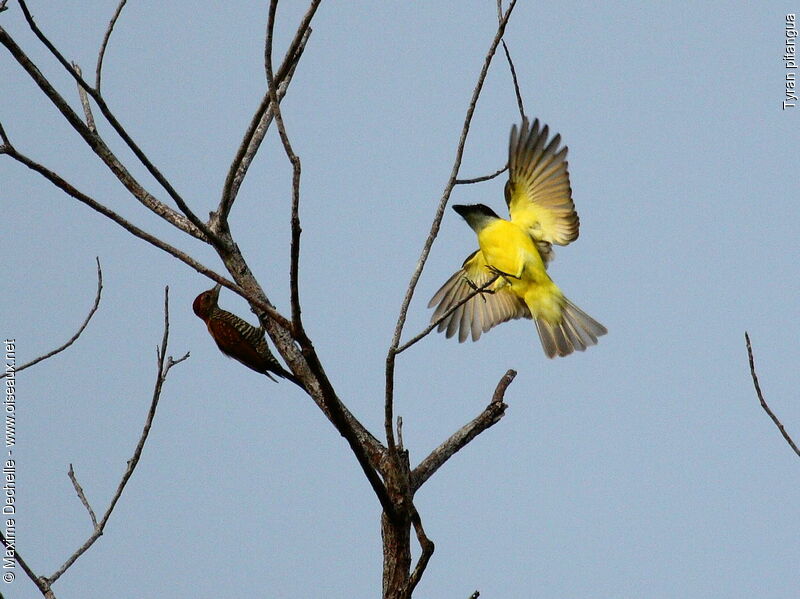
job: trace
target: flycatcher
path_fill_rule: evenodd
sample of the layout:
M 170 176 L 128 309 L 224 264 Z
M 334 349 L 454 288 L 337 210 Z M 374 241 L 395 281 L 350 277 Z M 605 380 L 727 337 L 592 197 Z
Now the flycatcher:
M 437 306 L 432 317 L 433 323 L 454 307 L 459 306 L 439 324 L 438 331 L 445 331 L 448 338 L 457 332 L 461 343 L 471 334 L 473 341 L 496 325 L 512 319 L 525 318 L 534 319 L 545 354 L 549 357 L 564 356 L 596 344 L 598 337 L 607 333 L 606 328 L 569 301 L 547 273 L 547 266 L 554 256 L 552 244 L 567 245 L 578 237 L 579 221 L 571 195 L 566 146 L 559 149 L 561 139 L 559 134 L 548 141 L 548 126 L 540 128 L 538 118 L 530 127 L 526 117 L 519 128 L 512 126 L 509 145 L 509 177 L 504 192 L 511 220 L 503 219 L 484 204 L 452 206 L 477 234 L 479 247 L 431 299 L 429 307 Z M 476 289 L 487 285 L 493 278 L 497 278 L 486 290 L 463 302 Z

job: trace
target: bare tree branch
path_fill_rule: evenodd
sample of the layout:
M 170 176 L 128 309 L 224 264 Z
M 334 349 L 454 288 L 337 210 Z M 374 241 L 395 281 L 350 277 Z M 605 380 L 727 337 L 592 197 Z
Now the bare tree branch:
M 56 599 L 51 587 L 81 555 L 87 551 L 101 535 L 112 513 L 139 461 L 153 422 L 163 386 L 171 367 L 190 357 L 188 353 L 177 360 L 166 356 L 169 334 L 169 319 L 168 286 L 165 290 L 165 301 L 164 332 L 161 345 L 157 350 L 157 375 L 151 403 L 142 433 L 132 456 L 128 461 L 126 469 L 115 493 L 102 519 L 98 522 L 76 478 L 71 463 L 68 474 L 83 504 L 89 512 L 94 524 L 93 532 L 89 537 L 66 561 L 61 567 L 48 577 L 36 575 L 12 544 L 0 533 L 0 539 L 6 547 L 13 548 L 16 561 L 47 599 Z
M 502 44 L 504 51 L 511 73 L 521 119 L 525 119 L 525 113 L 522 96 L 520 90 L 516 72 L 512 59 L 505 40 L 503 40 Z
M 14 149 L 0 121 L 0 141 L 2 141 L 2 145 L 0 145 L 0 149 L 2 154 L 7 154 Z
M 456 183 L 471 122 L 491 62 L 502 37 L 517 0 L 511 0 L 509 7 L 500 22 L 495 36 L 487 53 L 469 104 L 462 129 L 451 174 L 438 205 L 430 230 L 417 263 L 411 277 L 400 311 L 386 360 L 385 382 L 385 413 L 384 417 L 388 449 L 392 452 L 394 445 L 394 436 L 392 428 L 393 412 L 394 373 L 397 351 L 410 304 L 417 284 L 439 230 L 449 198 Z
M 745 338 L 750 370 L 756 393 L 761 405 L 764 410 L 774 423 L 779 430 L 786 441 L 798 456 L 800 456 L 800 450 L 791 437 L 786 431 L 782 423 L 769 407 L 762 393 L 759 383 L 755 368 L 754 359 L 749 335 L 745 331 Z
M 288 364 L 296 377 L 301 380 L 306 391 L 323 413 L 350 445 L 371 484 L 375 484 L 375 478 L 371 479 L 367 469 L 367 464 L 377 471 L 384 460 L 386 449 L 350 412 L 338 397 L 320 361 L 312 342 L 306 338 L 301 345 L 293 334 L 291 323 L 286 320 L 280 321 L 269 316 L 262 307 L 269 301 L 239 251 L 223 255 L 223 260 L 227 269 L 233 276 L 241 291 L 236 291 L 249 302 L 260 322 L 274 343 L 279 353 Z M 382 504 L 386 498 L 378 496 Z
M 94 135 L 99 135 L 97 131 L 88 96 L 85 89 L 78 84 L 78 91 L 86 122 L 88 128 Z M 82 74 L 81 67 L 75 62 L 71 62 L 72 66 L 80 76 Z
M 77 190 L 60 176 L 16 151 L 0 125 L 0 133 L 4 142 L 2 151 L 43 176 L 68 194 L 109 218 L 136 236 L 174 256 L 202 274 L 219 283 L 246 299 L 258 312 L 259 318 L 264 325 L 264 318 L 280 327 L 280 332 L 268 328 L 271 337 L 275 334 L 281 337 L 283 352 L 289 352 L 296 361 L 298 352 L 293 345 L 293 339 L 287 337 L 293 326 L 268 301 L 262 290 L 254 282 L 251 272 L 240 255 L 228 254 L 223 258 L 230 273 L 238 273 L 237 280 L 242 279 L 244 284 L 235 284 L 201 264 L 183 252 L 140 229 L 98 202 Z M 356 451 L 362 451 L 357 456 L 371 483 L 380 493 L 380 480 L 375 471 L 368 472 L 370 465 L 375 469 L 382 459 L 385 449 L 341 403 L 326 376 L 310 341 L 303 350 L 318 379 L 319 386 L 311 390 L 312 396 L 323 411 Z M 385 495 L 379 495 L 382 505 L 392 514 L 392 506 Z M 0 28 L 0 41 L 4 41 L 3 32 Z
M 228 171 L 221 198 L 216 214 L 221 221 L 226 221 L 241 184 L 264 138 L 273 118 L 271 108 L 271 97 L 269 87 L 253 117 Z M 285 95 L 305 46 L 311 33 L 310 22 L 321 0 L 313 0 L 301 23 L 276 75 L 278 101 L 280 102 Z
M 303 353 L 323 392 L 322 401 L 332 422 L 342 436 L 346 439 L 380 502 L 385 513 L 392 519 L 396 518 L 396 510 L 390 498 L 386 488 L 368 454 L 363 438 L 353 427 L 355 419 L 342 405 L 326 376 L 314 348 L 302 327 L 297 281 L 300 227 L 298 213 L 299 197 L 300 161 L 293 151 L 285 129 L 275 87 L 275 81 L 272 70 L 272 44 L 275 16 L 278 0 L 271 0 L 268 18 L 265 63 L 270 94 L 272 102 L 271 106 L 285 151 L 293 167 L 292 224 L 291 274 L 292 290 L 291 294 L 293 329 L 297 340 L 303 348 Z
M 0 138 L 4 140 L 5 153 L 17 161 L 43 176 L 57 187 L 69 195 L 118 224 L 135 236 L 168 253 L 186 264 L 199 273 L 220 284 L 247 300 L 250 304 L 256 306 L 272 319 L 287 329 L 291 329 L 291 323 L 270 304 L 262 301 L 256 296 L 207 267 L 197 261 L 189 255 L 134 225 L 113 211 L 77 189 L 59 175 L 20 153 L 12 146 L 0 124 Z
M 277 93 L 272 63 L 273 34 L 278 0 L 272 0 L 270 4 L 265 49 L 265 65 L 269 95 L 272 101 L 270 108 L 275 120 L 283 147 L 293 169 L 291 215 L 290 281 L 290 300 L 294 330 L 296 335 L 302 339 L 306 336 L 303 327 L 302 322 L 298 280 L 301 227 L 299 216 L 301 161 L 292 148 L 284 123 Z
M 434 543 L 427 537 L 423 528 L 420 516 L 415 507 L 412 504 L 412 512 L 411 516 L 416 535 L 422 551 L 416 565 L 409 578 L 408 588 L 407 593 L 410 598 L 420 580 L 433 554 L 435 547 Z
M 507 61 L 508 62 L 511 74 L 521 119 L 525 119 L 525 113 L 522 96 L 520 90 L 515 67 L 511 58 L 510 52 L 506 43 L 503 39 L 502 44 Z M 497 0 L 497 11 L 498 21 L 502 20 L 502 0 Z
M 19 0 L 29 27 L 77 83 L 85 118 L 84 122 L 5 31 L 0 28 L 0 40 L 75 130 L 137 200 L 176 227 L 213 246 L 235 282 L 228 281 L 189 256 L 134 225 L 67 182 L 63 177 L 17 152 L 0 125 L 1 151 L 39 174 L 71 196 L 134 234 L 244 297 L 305 390 L 348 443 L 383 508 L 381 531 L 392 538 L 384 537 L 384 574 L 389 563 L 394 573 L 391 597 L 410 597 L 424 573 L 434 552 L 434 544 L 427 536 L 412 495 L 446 461 L 479 434 L 500 420 L 505 412 L 504 394 L 516 373 L 510 369 L 498 384 L 491 402 L 478 417 L 451 436 L 411 471 L 407 452 L 402 447 L 402 427 L 398 418 L 397 445 L 392 424 L 395 356 L 425 337 L 458 306 L 401 346 L 400 342 L 409 306 L 441 224 L 448 201 L 455 185 L 491 180 L 505 171 L 474 179 L 457 179 L 472 118 L 491 63 L 501 41 L 509 63 L 521 112 L 522 103 L 510 53 L 501 38 L 517 0 L 511 0 L 508 10 L 499 16 L 498 30 L 488 51 L 467 110 L 450 177 L 437 206 L 429 234 L 408 284 L 386 360 L 385 428 L 388 450 L 356 419 L 338 397 L 303 326 L 298 282 L 301 234 L 299 211 L 302 165 L 290 142 L 280 105 L 311 32 L 310 23 L 321 0 L 312 0 L 277 73 L 273 71 L 273 37 L 278 0 L 270 1 L 265 48 L 266 94 L 251 120 L 229 170 L 217 210 L 206 224 L 198 219 L 169 182 L 138 147 L 107 106 L 101 93 L 102 65 L 111 34 L 127 0 L 121 0 L 107 29 L 97 57 L 95 88 L 86 83 L 78 66 L 69 64 L 36 25 L 24 0 Z M 291 321 L 280 314 L 269 301 L 232 238 L 227 221 L 242 182 L 273 120 L 293 171 L 291 210 L 290 282 Z M 169 326 L 168 288 L 165 292 L 165 320 L 163 342 L 157 351 L 158 374 L 148 415 L 139 441 L 108 507 L 99 522 L 70 464 L 68 475 L 94 526 L 92 534 L 51 577 L 30 576 L 46 596 L 53 596 L 50 588 L 101 535 L 139 461 L 152 425 L 163 384 L 171 367 L 189 356 L 175 360 L 166 357 Z M 158 201 L 138 184 L 97 133 L 89 99 L 93 99 L 114 130 L 177 205 L 179 212 Z M 413 526 L 422 552 L 412 570 L 410 526 Z M 458 303 L 462 305 L 495 282 L 496 277 Z
M 396 354 L 401 353 L 419 341 L 426 336 L 436 327 L 447 318 L 461 306 L 477 295 L 486 292 L 491 285 L 496 281 L 499 275 L 495 275 L 480 287 L 476 287 L 467 295 L 455 304 L 449 309 L 439 318 L 431 323 L 421 332 L 397 348 Z
M 201 240 L 210 239 L 203 230 L 208 228 L 204 225 L 199 229 L 186 216 L 182 215 L 158 200 L 151 194 L 135 179 L 98 135 L 93 133 L 43 75 L 34 64 L 1 26 L 0 29 L 0 44 L 4 45 L 33 80 L 62 114 L 66 120 L 132 195 L 144 206 L 174 226 Z M 75 77 L 80 88 L 85 89 L 103 109 L 89 86 L 72 68 L 68 67 L 70 72 Z
M 169 288 L 166 286 L 164 305 L 164 331 L 160 348 L 157 348 L 157 374 L 151 403 L 141 435 L 132 456 L 128 461 L 126 469 L 106 511 L 90 536 L 81 547 L 76 550 L 57 571 L 47 578 L 49 584 L 53 583 L 84 553 L 88 550 L 101 535 L 114 509 L 139 462 L 146 441 L 152 426 L 164 383 L 171 367 L 183 361 L 189 357 L 188 353 L 177 360 L 166 357 L 169 335 Z
M 65 350 L 77 340 L 86 328 L 89 322 L 97 310 L 99 306 L 103 286 L 102 281 L 102 273 L 99 258 L 96 258 L 97 268 L 97 277 L 98 277 L 96 294 L 93 305 L 85 319 L 75 334 L 65 343 L 59 347 L 20 366 L 14 369 L 16 374 Z M 1 373 L 0 380 L 8 375 Z
M 71 66 L 59 51 L 37 26 L 24 0 L 19 0 L 20 6 L 31 30 L 63 67 L 95 101 L 106 119 L 115 131 L 142 164 L 173 200 L 188 221 L 180 229 L 190 233 L 190 222 L 195 230 L 194 235 L 219 244 L 218 239 L 211 231 L 188 207 L 182 198 L 168 181 L 133 140 L 108 107 L 100 93 L 89 85 Z M 90 147 L 106 164 L 123 184 L 133 184 L 135 180 L 100 138 L 92 134 L 27 56 L 0 27 L 0 43 L 6 46 L 46 95 L 55 105 L 73 127 L 84 139 Z M 163 212 L 168 207 L 159 208 L 151 203 L 141 202 L 152 210 L 176 226 L 180 225 L 173 219 L 168 219 Z M 139 193 L 132 192 L 141 201 L 144 190 L 138 183 Z
M 505 40 L 501 41 L 510 70 L 512 77 L 513 84 L 521 119 L 525 119 L 525 113 L 523 101 L 517 76 L 515 67 Z M 470 179 L 456 179 L 456 184 L 472 184 L 486 181 L 497 177 L 508 169 L 508 164 L 494 173 L 490 175 L 483 176 Z M 502 0 L 497 1 L 498 22 L 502 22 L 503 15 L 502 8 Z
M 491 401 L 480 415 L 456 432 L 452 436 L 431 452 L 411 473 L 411 482 L 413 491 L 417 490 L 449 459 L 479 434 L 495 424 L 503 417 L 507 406 L 503 401 L 506 390 L 517 374 L 515 370 L 508 370 L 498 383 Z
M 482 182 L 490 180 L 495 178 L 508 170 L 508 164 L 492 174 L 469 179 L 456 179 L 455 183 L 456 185 L 473 184 Z
M 115 25 L 127 0 L 121 0 L 116 9 L 114 14 L 111 19 L 104 35 L 98 55 L 96 66 L 96 76 L 95 87 L 98 93 L 100 93 L 101 87 L 101 76 L 103 61 L 109 40 Z
M 97 529 L 98 523 L 95 514 L 86 497 L 82 487 L 77 480 L 72 464 L 70 462 L 68 473 L 68 475 L 79 498 L 88 512 L 94 528 Z
M 15 561 L 23 570 L 28 577 L 37 587 L 46 599 L 55 599 L 55 595 L 50 588 L 50 581 L 44 577 L 41 577 L 34 573 L 31 568 L 17 551 L 15 541 L 8 541 L 2 531 L 0 531 L 0 540 L 7 551 L 9 550 L 13 551 Z

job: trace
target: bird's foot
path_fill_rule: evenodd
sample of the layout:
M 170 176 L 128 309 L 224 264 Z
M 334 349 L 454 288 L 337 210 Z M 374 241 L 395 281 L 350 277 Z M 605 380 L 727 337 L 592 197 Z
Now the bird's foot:
M 503 271 L 491 265 L 487 265 L 488 270 L 499 277 L 504 278 L 508 283 L 508 277 L 520 280 L 521 276 L 514 275 Z
M 484 289 L 479 287 L 473 282 L 465 276 L 463 278 L 466 283 L 473 291 L 477 292 L 483 301 L 486 302 L 486 298 L 482 294 L 494 294 L 496 290 L 488 289 L 489 288 Z

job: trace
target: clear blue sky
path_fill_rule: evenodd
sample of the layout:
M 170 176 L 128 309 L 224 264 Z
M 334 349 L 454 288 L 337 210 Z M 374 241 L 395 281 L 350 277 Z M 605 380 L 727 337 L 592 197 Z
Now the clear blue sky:
M 799 107 L 784 111 L 784 15 L 798 8 L 785 3 L 609 4 L 520 2 L 506 32 L 529 115 L 542 118 L 569 145 L 571 181 L 582 227 L 579 241 L 559 251 L 549 271 L 571 299 L 610 329 L 597 348 L 566 359 L 547 361 L 529 320 L 502 325 L 472 345 L 433 335 L 399 358 L 396 406 L 413 463 L 481 411 L 506 368 L 520 371 L 506 395 L 507 416 L 439 471 L 417 495 L 417 505 L 436 550 L 416 597 L 504 597 L 788 597 L 796 593 L 800 542 L 800 462 L 759 407 L 749 376 L 742 333 L 751 333 L 764 392 L 790 431 L 800 440 L 797 365 L 800 360 L 798 161 Z M 55 586 L 59 598 L 378 597 L 381 565 L 378 504 L 344 442 L 310 401 L 289 383 L 274 384 L 218 354 L 189 304 L 210 283 L 7 159 L 0 157 L 4 269 L 0 309 L 0 334 L 16 338 L 20 362 L 66 341 L 83 319 L 95 294 L 95 255 L 102 261 L 105 286 L 100 312 L 71 350 L 18 376 L 18 549 L 39 574 L 51 574 L 90 532 L 90 523 L 65 474 L 71 462 L 95 510 L 104 511 L 137 441 L 149 403 L 162 327 L 163 286 L 171 288 L 171 354 L 192 356 L 171 372 L 143 458 L 102 537 Z M 307 328 L 341 397 L 372 431 L 382 432 L 383 365 L 400 302 L 448 175 L 468 100 L 497 23 L 493 0 L 457 3 L 325 2 L 283 108 L 295 149 L 303 161 L 301 290 Z M 103 83 L 107 101 L 135 138 L 201 216 L 216 206 L 228 164 L 263 90 L 264 3 L 138 1 L 127 5 L 107 53 Z M 172 231 L 138 205 L 102 167 L 4 51 L 0 53 L 0 118 L 17 147 L 138 224 L 220 269 L 210 250 Z M 240 194 L 230 223 L 240 246 L 277 307 L 287 310 L 290 168 L 272 131 Z M 499 55 L 489 74 L 466 149 L 462 176 L 485 175 L 504 165 L 508 131 L 519 118 L 507 66 Z M 64 4 L 30 1 L 37 21 L 67 56 L 91 72 L 114 0 Z M 475 246 L 474 233 L 449 209 L 409 314 L 407 336 L 428 323 L 427 300 Z M 16 3 L 0 19 L 77 108 L 75 89 L 26 30 Z M 456 189 L 452 202 L 502 206 L 502 180 Z M 279 11 L 276 54 L 281 57 L 305 3 L 288 1 Z M 19 568 L 17 582 L 0 590 L 14 599 L 40 596 Z M 241 300 L 223 292 L 221 304 L 253 319 Z

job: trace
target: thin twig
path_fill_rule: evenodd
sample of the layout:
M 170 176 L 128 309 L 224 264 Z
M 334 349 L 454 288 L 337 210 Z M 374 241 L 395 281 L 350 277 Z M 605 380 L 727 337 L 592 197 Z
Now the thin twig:
M 387 516 L 394 521 L 398 516 L 384 484 L 370 460 L 367 450 L 362 441 L 364 435 L 359 435 L 354 428 L 353 418 L 342 404 L 328 379 L 311 342 L 303 330 L 300 318 L 300 308 L 297 290 L 297 258 L 299 251 L 300 224 L 297 215 L 299 199 L 300 171 L 300 161 L 293 151 L 286 132 L 277 98 L 272 70 L 272 41 L 278 0 L 271 0 L 267 22 L 267 40 L 264 59 L 272 104 L 272 109 L 284 149 L 294 169 L 292 199 L 292 318 L 296 340 L 300 343 L 307 363 L 320 385 L 323 411 L 328 414 L 332 423 L 348 443 Z
M 416 509 L 412 504 L 411 520 L 419 543 L 422 551 L 416 565 L 409 578 L 407 592 L 407 596 L 411 597 L 415 588 L 419 582 L 433 554 L 435 547 L 434 543 L 427 537 L 423 528 L 420 516 Z
M 146 169 L 173 200 L 185 217 L 210 241 L 216 245 L 222 244 L 215 234 L 189 208 L 183 199 L 122 126 L 111 111 L 99 91 L 91 87 L 71 66 L 61 53 L 44 34 L 36 24 L 24 0 L 19 0 L 20 6 L 31 30 L 63 67 L 87 92 L 95 101 L 106 119 L 115 131 Z M 72 118 L 69 118 L 61 105 L 56 105 L 75 129 L 80 133 L 82 128 L 76 128 Z M 96 135 L 92 143 L 82 135 L 93 150 L 97 147 Z M 48 86 L 56 96 L 61 97 L 48 82 Z M 54 96 L 49 93 L 45 92 L 49 99 L 54 102 Z M 38 79 L 37 83 L 45 91 Z M 74 112 L 69 109 L 73 116 Z
M 503 47 L 510 69 L 521 119 L 525 119 L 525 114 L 522 97 L 519 86 L 516 71 L 510 55 L 510 52 L 504 39 L 502 42 Z M 497 7 L 498 21 L 502 20 L 502 0 L 497 0 Z
M 456 179 L 455 184 L 458 185 L 473 184 L 482 182 L 490 180 L 495 178 L 508 170 L 508 164 L 492 174 L 469 179 Z
M 263 311 L 272 319 L 287 329 L 291 329 L 291 323 L 271 305 L 263 302 L 239 286 L 200 263 L 184 252 L 167 243 L 134 225 L 113 211 L 77 189 L 55 172 L 21 154 L 12 146 L 6 143 L 8 155 L 44 177 L 64 192 L 113 221 L 134 235 L 180 260 L 199 273 L 229 289 Z
M 115 25 L 127 0 L 121 0 L 114 13 L 105 32 L 98 55 L 96 66 L 96 78 L 95 87 L 99 94 L 100 93 L 101 87 L 101 76 L 103 61 L 109 40 Z
M 2 153 L 6 154 L 13 150 L 13 147 L 2 125 L 2 122 L 0 122 L 0 141 L 2 141 L 2 145 L 0 147 L 2 149 Z
M 403 430 L 403 420 L 402 416 L 398 416 L 396 425 L 397 431 L 397 447 L 400 452 L 404 451 Z
M 384 426 L 387 438 L 387 448 L 392 452 L 394 445 L 394 434 L 392 429 L 393 415 L 394 374 L 397 352 L 410 304 L 419 279 L 439 230 L 449 198 L 455 185 L 460 168 L 466 141 L 470 128 L 471 122 L 490 64 L 502 37 L 517 0 L 511 0 L 509 7 L 501 19 L 495 36 L 487 53 L 469 104 L 462 129 L 451 174 L 438 205 L 429 233 L 413 272 L 403 300 L 386 360 L 385 379 L 385 397 Z
M 0 41 L 39 87 L 45 95 L 56 107 L 76 132 L 83 138 L 86 143 L 133 196 L 144 206 L 174 226 L 199 239 L 206 241 L 210 239 L 204 231 L 209 228 L 204 225 L 200 228 L 194 225 L 188 217 L 177 212 L 154 197 L 136 180 L 99 136 L 91 131 L 69 104 L 54 88 L 25 53 L 14 41 L 2 27 L 0 27 Z M 100 107 L 107 119 L 105 103 L 68 64 L 66 67 L 76 80 L 79 87 L 84 88 Z
M 82 487 L 77 480 L 72 464 L 70 462 L 68 473 L 68 475 L 79 498 L 88 512 L 92 522 L 93 528 L 97 529 L 98 523 L 94 512 L 86 497 Z
M 761 390 L 755 368 L 754 359 L 749 336 L 745 331 L 746 348 L 747 348 L 749 364 L 751 375 L 758 398 L 763 409 L 772 420 L 779 430 L 786 441 L 798 456 L 800 456 L 800 450 L 791 437 L 786 431 L 782 423 L 772 411 L 765 400 Z
M 99 307 L 103 285 L 102 276 L 102 272 L 98 256 L 96 257 L 97 269 L 97 289 L 93 305 L 83 322 L 75 334 L 65 343 L 59 347 L 20 366 L 14 369 L 16 374 L 65 350 L 77 340 L 86 328 L 89 322 Z M 0 374 L 0 379 L 4 378 L 6 374 Z
M 228 171 L 222 193 L 220 204 L 216 213 L 223 222 L 227 219 L 242 182 L 264 138 L 273 118 L 273 114 L 270 109 L 271 101 L 270 90 L 268 88 L 252 119 Z M 275 79 L 278 84 L 277 92 L 279 101 L 285 96 L 297 65 L 311 33 L 310 22 L 321 0 L 313 0 L 301 23 L 277 73 Z
M 51 584 L 56 581 L 84 552 L 88 550 L 101 535 L 114 509 L 139 462 L 146 441 L 152 426 L 164 383 L 171 367 L 187 358 L 188 354 L 177 360 L 167 359 L 166 355 L 169 336 L 169 288 L 166 286 L 164 304 L 164 331 L 160 348 L 157 348 L 157 374 L 152 399 L 141 435 L 132 456 L 128 461 L 125 471 L 106 511 L 93 532 L 80 548 L 73 553 L 59 569 L 46 579 Z
M 525 118 L 525 113 L 522 96 L 520 90 L 516 72 L 512 59 L 505 40 L 503 40 L 502 44 L 510 69 L 520 115 L 521 120 Z
M 418 334 L 397 348 L 395 354 L 400 354 L 426 336 L 443 321 L 445 320 L 461 306 L 477 295 L 485 292 L 497 279 L 500 275 L 495 275 L 480 287 L 476 287 L 470 293 L 460 300 L 449 309 L 439 318 L 431 323 Z
M 517 374 L 516 370 L 509 369 L 499 381 L 493 394 L 491 402 L 493 404 L 502 404 L 503 402 L 505 393 L 507 389 L 513 381 Z
M 86 120 L 86 124 L 89 130 L 96 135 L 98 135 L 88 96 L 85 89 L 78 84 L 78 90 L 79 96 Z M 72 62 L 72 67 L 80 74 L 82 74 L 81 68 L 76 62 Z
M 299 214 L 301 162 L 298 156 L 294 152 L 286 130 L 278 98 L 272 63 L 273 36 L 277 4 L 277 0 L 272 0 L 270 4 L 265 49 L 265 65 L 269 95 L 272 101 L 270 108 L 274 117 L 282 144 L 293 169 L 291 213 L 290 281 L 290 302 L 295 335 L 302 339 L 306 337 L 302 323 L 301 308 L 299 296 L 299 261 L 301 228 Z
M 412 491 L 416 492 L 433 474 L 439 468 L 457 452 L 465 446 L 478 435 L 498 422 L 503 416 L 507 407 L 503 400 L 505 392 L 517 373 L 513 370 L 508 370 L 498 383 L 491 400 L 481 414 L 457 431 L 435 449 L 415 468 L 411 474 Z

